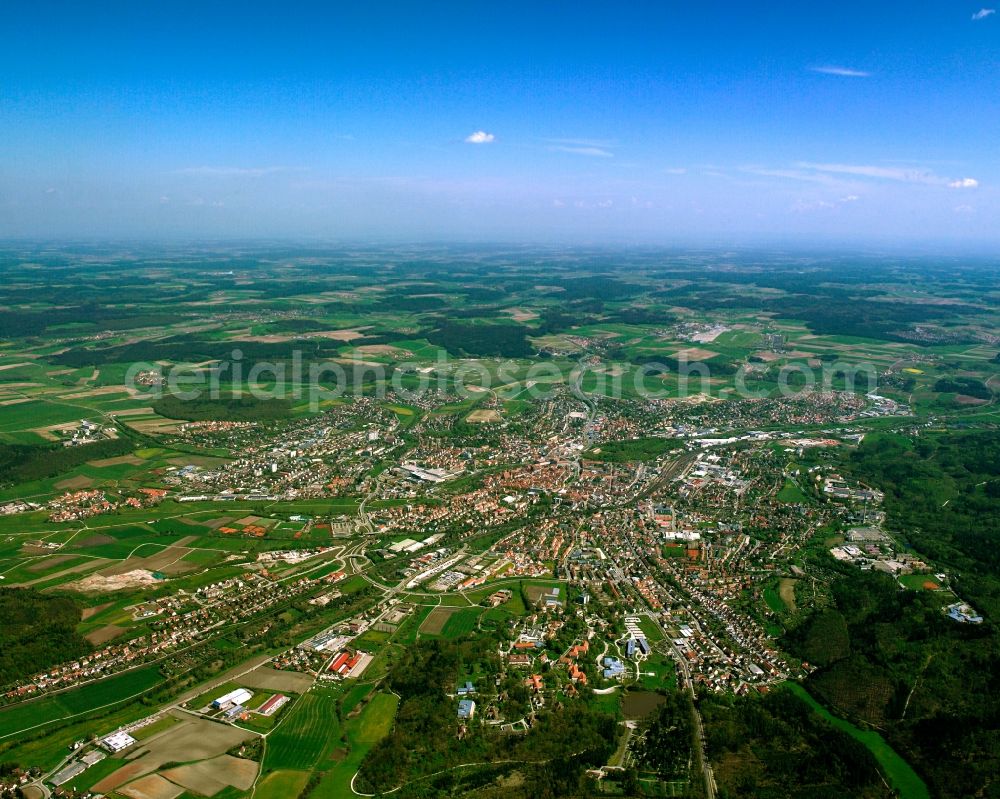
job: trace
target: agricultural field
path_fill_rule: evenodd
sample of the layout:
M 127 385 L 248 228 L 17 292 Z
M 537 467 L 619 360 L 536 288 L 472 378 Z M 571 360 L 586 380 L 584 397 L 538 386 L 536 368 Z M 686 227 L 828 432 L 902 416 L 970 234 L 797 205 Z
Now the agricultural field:
M 7 739 L 52 722 L 87 713 L 96 709 L 114 705 L 142 693 L 160 682 L 161 676 L 157 667 L 145 667 L 121 675 L 117 677 L 89 684 L 79 688 L 21 705 L 0 709 L 0 740 Z
M 322 777 L 317 788 L 317 795 L 331 799 L 342 796 L 351 789 L 351 782 L 357 770 L 374 746 L 389 734 L 398 703 L 396 698 L 390 694 L 379 693 L 372 698 L 355 718 L 349 718 L 345 725 L 345 735 L 346 747 L 342 750 L 334 753 L 335 764 Z
M 464 637 L 470 634 L 475 628 L 481 614 L 480 609 L 461 609 L 450 615 L 444 624 L 440 632 L 441 636 L 447 639 L 451 639 Z
M 309 780 L 310 773 L 306 771 L 290 771 L 281 770 L 271 772 L 256 785 L 255 795 L 264 799 L 285 799 L 290 796 L 296 796 L 300 794 Z
M 268 738 L 264 767 L 265 772 L 281 770 L 310 770 L 335 747 L 340 738 L 340 727 L 335 710 L 337 698 L 336 693 L 314 691 L 301 697 L 283 721 Z
M 434 609 L 429 613 L 421 624 L 418 633 L 426 635 L 441 635 L 453 616 L 455 616 L 460 613 L 459 609 L 451 607 L 440 607 Z

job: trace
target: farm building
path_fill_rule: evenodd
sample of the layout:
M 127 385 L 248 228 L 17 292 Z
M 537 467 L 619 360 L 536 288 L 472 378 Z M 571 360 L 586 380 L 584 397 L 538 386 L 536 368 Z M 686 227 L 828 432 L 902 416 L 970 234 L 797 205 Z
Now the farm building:
M 125 732 L 116 732 L 106 737 L 100 741 L 101 746 L 113 753 L 120 752 L 136 743 L 136 739 Z
M 282 694 L 276 694 L 262 704 L 258 711 L 258 713 L 264 716 L 271 716 L 285 704 L 289 701 L 288 697 Z
M 216 709 L 220 709 L 231 706 L 245 704 L 254 694 L 246 689 L 240 688 L 232 691 L 216 699 L 212 703 L 212 707 Z
M 86 770 L 87 764 L 77 761 L 72 761 L 67 765 L 51 777 L 49 781 L 53 785 L 58 787 L 80 775 Z
M 338 653 L 329 666 L 328 671 L 336 674 L 342 677 L 349 678 L 358 677 L 365 670 L 372 660 L 372 656 L 366 653 L 358 651 L 352 654 L 350 651 L 345 649 Z

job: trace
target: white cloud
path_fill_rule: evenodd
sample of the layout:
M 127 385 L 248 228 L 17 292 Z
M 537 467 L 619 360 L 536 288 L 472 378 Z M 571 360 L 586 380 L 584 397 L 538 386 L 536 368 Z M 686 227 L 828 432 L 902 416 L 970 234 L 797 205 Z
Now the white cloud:
M 583 138 L 547 138 L 542 140 L 550 144 L 559 145 L 582 146 L 587 146 L 603 148 L 611 148 L 615 146 L 617 142 L 609 139 Z
M 583 156 L 607 158 L 614 157 L 613 150 L 617 144 L 615 140 L 588 138 L 546 138 L 541 141 L 547 143 L 549 152 L 561 152 Z
M 988 18 L 996 13 L 996 9 L 990 8 L 982 8 L 971 16 L 972 21 L 979 21 Z
M 813 200 L 809 201 L 803 200 L 798 200 L 792 206 L 790 210 L 799 213 L 803 213 L 826 210 L 835 208 L 837 204 L 822 200 Z
M 673 175 L 683 175 L 687 173 L 687 168 L 673 167 L 675 168 L 666 168 L 662 171 L 666 174 Z
M 615 207 L 615 201 L 611 199 L 595 200 L 577 199 L 572 202 L 572 207 L 578 209 L 583 210 L 610 209 Z M 559 205 L 556 207 L 564 207 L 564 205 Z
M 743 172 L 762 177 L 770 177 L 790 180 L 801 181 L 831 185 L 840 185 L 843 181 L 830 175 L 799 169 L 770 168 L 757 166 L 746 166 L 739 169 Z
M 560 152 L 593 157 L 600 157 L 607 158 L 614 157 L 613 153 L 601 147 L 589 146 L 553 146 L 548 149 L 554 152 Z
M 973 214 L 975 211 L 974 207 L 966 204 L 962 204 L 954 208 L 954 213 L 964 215 Z
M 842 77 L 863 78 L 872 76 L 870 72 L 840 66 L 830 65 L 828 66 L 809 67 L 811 71 L 816 73 Z
M 939 175 L 928 169 L 919 167 L 890 167 L 870 165 L 853 165 L 849 164 L 800 162 L 794 165 L 800 169 L 804 169 L 819 173 L 849 175 L 861 177 L 937 186 L 945 186 L 953 188 L 976 188 L 979 184 L 978 180 L 970 177 L 955 179 Z
M 495 135 L 482 130 L 478 130 L 466 137 L 464 141 L 471 144 L 487 144 L 495 142 Z
M 859 195 L 853 194 L 849 194 L 834 201 L 819 199 L 815 199 L 811 200 L 801 199 L 794 203 L 791 209 L 794 212 L 807 212 L 829 210 L 836 209 L 844 205 L 860 200 Z
M 824 173 L 843 174 L 909 182 L 926 182 L 934 176 L 930 171 L 920 168 L 907 168 L 829 163 L 821 163 L 801 162 L 796 164 L 797 167 Z

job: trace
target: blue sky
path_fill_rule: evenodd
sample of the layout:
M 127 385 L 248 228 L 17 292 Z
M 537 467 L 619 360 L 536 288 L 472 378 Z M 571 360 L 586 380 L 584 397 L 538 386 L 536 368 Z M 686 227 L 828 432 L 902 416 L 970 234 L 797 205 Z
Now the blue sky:
M 0 237 L 185 238 L 261 236 L 345 239 L 485 240 L 694 243 L 775 241 L 990 249 L 1000 243 L 1000 19 L 987 1 L 756 3 L 605 2 L 476 4 L 451 2 L 358 4 L 134 2 L 17 3 L 4 10 L 5 46 L 0 52 Z

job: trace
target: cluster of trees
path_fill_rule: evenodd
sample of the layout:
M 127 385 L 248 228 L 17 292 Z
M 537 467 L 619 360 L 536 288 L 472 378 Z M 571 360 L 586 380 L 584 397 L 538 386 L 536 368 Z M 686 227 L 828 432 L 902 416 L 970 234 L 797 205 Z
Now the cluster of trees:
M 1000 705 L 995 692 L 995 664 L 1000 657 L 1000 644 L 992 625 L 960 625 L 946 618 L 941 611 L 941 599 L 932 592 L 902 590 L 889 575 L 860 571 L 849 565 L 831 566 L 834 607 L 817 614 L 787 636 L 784 646 L 821 667 L 808 678 L 809 689 L 835 712 L 861 725 L 876 725 L 886 739 L 929 784 L 933 795 L 958 798 L 980 793 L 1000 767 L 1000 750 L 995 741 L 1000 719 Z
M 359 770 L 358 779 L 362 791 L 377 792 L 392 789 L 413 778 L 438 771 L 463 761 L 456 756 L 461 752 L 469 754 L 468 761 L 489 760 L 489 750 L 485 735 L 475 733 L 459 743 L 457 739 L 456 703 L 446 695 L 454 690 L 462 660 L 458 646 L 453 641 L 420 641 L 409 648 L 393 666 L 387 678 L 387 686 L 401 697 L 393 731 L 370 752 Z
M 441 296 L 428 294 L 424 295 L 416 295 L 400 292 L 392 292 L 381 297 L 375 306 L 380 310 L 389 311 L 424 312 L 440 310 L 446 306 L 447 302 Z
M 115 439 L 107 439 L 89 444 L 72 447 L 58 445 L 32 446 L 0 443 L 0 484 L 16 484 L 51 477 L 74 468 L 90 460 L 114 457 L 132 452 L 135 447 L 135 443 L 126 437 Z
M 846 620 L 842 613 L 833 607 L 818 613 L 811 619 L 810 623 L 797 631 L 801 637 L 801 643 L 798 650 L 806 662 L 819 667 L 827 667 L 850 655 L 850 637 Z M 879 581 L 880 588 L 885 581 Z
M 637 752 L 637 761 L 642 770 L 655 773 L 662 781 L 682 780 L 688 776 L 693 736 L 693 730 L 691 710 L 687 696 L 680 691 L 670 691 L 665 694 L 665 702 L 658 707 L 646 730 L 642 743 Z
M 965 395 L 979 399 L 988 400 L 992 397 L 992 391 L 979 379 L 967 377 L 946 377 L 937 380 L 934 385 L 933 390 L 938 393 L 953 393 Z
M 725 356 L 716 356 L 702 360 L 679 361 L 676 357 L 664 355 L 651 359 L 649 355 L 641 355 L 633 358 L 632 362 L 639 366 L 643 367 L 648 374 L 653 375 L 666 373 L 687 376 L 690 381 L 696 384 L 702 375 L 701 366 L 705 367 L 707 371 L 706 377 L 729 375 L 737 374 L 741 366 Z
M 520 358 L 532 356 L 536 350 L 527 339 L 529 329 L 517 323 L 493 323 L 479 324 L 465 323 L 445 320 L 425 335 L 430 344 L 441 347 L 456 356 L 470 356 Z
M 634 296 L 645 291 L 641 286 L 624 282 L 611 275 L 587 275 L 568 278 L 560 278 L 549 282 L 561 289 L 558 294 L 560 301 L 567 301 L 583 299 L 596 299 L 604 301 L 621 300 Z
M 646 306 L 638 307 L 633 306 L 620 309 L 610 315 L 612 320 L 631 325 L 649 325 L 666 326 L 674 324 L 678 317 L 666 309 Z
M 580 308 L 571 309 L 561 305 L 560 306 L 547 308 L 540 312 L 535 328 L 535 335 L 549 335 L 561 333 L 571 329 L 572 327 L 598 321 L 597 317 L 582 312 Z
M 15 338 L 38 335 L 49 329 L 63 325 L 85 325 L 88 329 L 109 330 L 126 330 L 177 323 L 177 314 L 157 313 L 136 313 L 134 308 L 109 306 L 95 303 L 75 306 L 47 308 L 43 310 L 7 310 L 0 318 L 0 338 Z
M 158 414 L 167 418 L 191 421 L 272 421 L 287 418 L 291 411 L 291 404 L 289 400 L 275 398 L 261 399 L 251 395 L 238 397 L 219 398 L 201 397 L 186 400 L 169 393 L 153 403 L 152 408 Z
M 243 354 L 244 363 L 251 364 L 261 361 L 285 361 L 291 357 L 292 349 L 288 342 L 269 342 L 238 340 L 224 341 L 205 341 L 191 335 L 177 335 L 160 339 L 138 341 L 134 343 L 93 348 L 76 348 L 51 356 L 51 362 L 68 367 L 98 366 L 109 363 L 155 363 L 162 360 L 177 363 L 188 363 L 217 360 L 225 362 L 232 358 L 233 351 L 237 349 Z M 323 339 L 314 339 L 309 341 L 302 359 L 322 361 L 338 357 L 344 343 Z
M 81 609 L 71 598 L 43 594 L 32 589 L 0 588 L 0 685 L 7 685 L 56 664 L 82 656 L 91 650 L 91 645 L 75 631 L 81 617 Z
M 670 451 L 683 448 L 683 442 L 679 440 L 656 437 L 645 437 L 635 439 L 607 442 L 584 453 L 586 459 L 617 463 L 653 460 L 663 454 Z
M 810 294 L 774 299 L 764 303 L 764 309 L 778 312 L 782 318 L 803 319 L 812 332 L 821 335 L 845 335 L 908 342 L 908 337 L 900 334 L 913 324 L 954 318 L 963 313 L 982 313 L 981 309 L 964 305 L 951 306 L 881 301 L 876 298 L 857 298 L 857 292 L 823 287 Z

